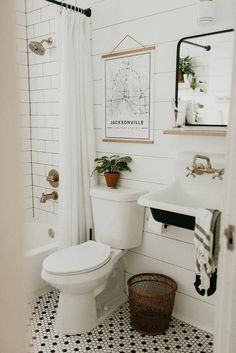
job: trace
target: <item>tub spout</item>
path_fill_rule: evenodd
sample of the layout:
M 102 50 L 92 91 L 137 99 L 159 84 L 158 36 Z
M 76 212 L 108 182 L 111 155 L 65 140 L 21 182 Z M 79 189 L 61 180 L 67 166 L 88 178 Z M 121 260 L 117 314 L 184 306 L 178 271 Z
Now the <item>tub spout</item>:
M 52 191 L 54 192 L 47 194 L 43 193 L 40 199 L 40 203 L 46 203 L 47 200 L 57 200 L 58 198 L 58 193 L 56 191 Z

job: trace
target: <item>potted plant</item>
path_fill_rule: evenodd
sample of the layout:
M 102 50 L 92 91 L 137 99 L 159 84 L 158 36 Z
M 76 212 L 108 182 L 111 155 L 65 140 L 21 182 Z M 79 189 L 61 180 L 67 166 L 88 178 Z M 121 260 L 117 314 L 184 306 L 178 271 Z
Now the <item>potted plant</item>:
M 203 109 L 204 107 L 204 105 L 198 102 L 197 103 L 193 102 L 189 102 L 187 109 L 186 116 L 187 123 L 191 125 L 194 124 L 196 124 L 198 121 L 199 113 L 199 109 Z
M 93 170 L 100 174 L 103 173 L 105 177 L 107 186 L 110 187 L 115 188 L 117 185 L 120 176 L 120 172 L 124 171 L 128 171 L 132 172 L 128 165 L 132 160 L 131 156 L 127 156 L 121 157 L 117 155 L 114 155 L 110 157 L 106 156 L 102 156 L 101 158 L 96 158 L 95 161 L 97 164 L 96 168 Z
M 195 76 L 195 74 L 192 67 L 192 58 L 188 56 L 184 57 L 186 58 L 180 58 L 179 61 L 179 69 L 178 82 L 184 82 L 184 76 L 185 74 L 188 79 L 189 75 Z

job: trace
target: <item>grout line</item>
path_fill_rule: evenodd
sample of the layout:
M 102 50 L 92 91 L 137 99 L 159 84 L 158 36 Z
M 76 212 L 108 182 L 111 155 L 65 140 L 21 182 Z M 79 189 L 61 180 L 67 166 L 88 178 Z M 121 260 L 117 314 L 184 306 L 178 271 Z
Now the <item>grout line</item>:
M 43 24 L 48 22 L 49 26 L 50 25 L 50 21 L 52 21 L 56 19 L 57 18 L 53 17 L 46 20 L 43 20 L 42 22 L 42 20 L 39 22 L 32 23 L 26 26 L 29 27 L 34 27 L 32 26 Z M 36 11 L 38 10 L 34 10 L 32 12 Z M 30 12 L 27 13 L 27 14 L 28 15 Z
M 189 294 L 184 293 L 178 290 L 177 289 L 177 293 L 178 293 L 187 297 L 189 297 L 195 300 L 197 300 L 205 304 L 211 305 L 211 306 L 215 307 L 216 305 L 212 303 L 205 301 L 199 298 L 197 298 Z M 136 275 L 125 270 L 125 273 L 131 276 Z
M 42 93 L 45 93 L 45 91 L 57 91 L 60 89 L 58 88 L 53 88 L 49 87 L 51 88 L 39 88 L 31 89 L 31 91 L 37 92 L 42 91 Z M 27 92 L 29 90 L 22 90 Z
M 177 44 L 179 39 L 177 38 L 175 39 L 169 40 L 160 42 L 156 42 L 152 44 L 156 46 L 163 45 L 171 43 L 175 43 Z M 92 52 L 92 57 L 94 57 L 99 56 L 99 57 L 105 54 L 107 54 L 107 52 L 103 52 L 94 54 Z
M 97 0 L 99 1 L 95 1 L 92 5 L 92 6 L 105 1 L 107 0 Z
M 30 128 L 29 127 L 30 135 L 30 157 L 31 161 L 30 162 L 31 173 L 31 177 L 32 191 L 31 189 L 32 195 L 32 216 L 34 219 L 34 189 L 33 170 L 33 164 L 32 145 L 32 128 L 31 130 L 32 122 L 31 97 L 31 93 L 30 74 L 29 57 L 28 42 L 26 38 L 27 50 L 27 62 L 28 82 L 28 88 L 29 103 L 28 101 Z M 26 34 L 27 39 L 28 37 L 28 27 L 27 22 L 26 5 L 26 1 L 25 4 L 25 16 Z
M 167 236 L 169 235 L 166 232 L 165 235 L 164 235 L 157 233 L 152 232 L 145 230 L 145 227 L 144 229 L 144 234 L 147 233 L 147 234 L 151 234 L 155 236 L 157 236 L 163 238 L 168 238 L 168 239 L 176 241 L 182 243 L 188 244 L 192 246 L 193 246 L 195 245 L 191 242 L 186 241 L 177 239 L 174 237 Z
M 138 252 L 133 250 L 129 250 L 130 253 L 133 253 L 138 255 L 141 256 L 152 259 L 156 261 L 157 261 L 168 264 L 172 266 L 180 268 L 188 271 L 192 273 L 194 273 L 194 270 L 192 269 L 187 268 L 173 263 L 170 263 L 170 262 L 155 258 L 155 257 L 141 253 Z
M 36 76 L 31 76 L 30 80 L 33 79 L 42 78 L 53 77 L 59 75 L 57 74 L 50 74 L 46 75 L 42 75 Z M 43 65 L 41 64 L 36 64 L 39 65 Z
M 35 210 L 36 210 L 47 213 L 48 215 L 48 213 L 52 215 L 58 215 L 58 213 L 47 210 L 42 209 L 37 207 L 38 206 L 35 206 Z
M 27 6 L 26 9 L 26 13 L 29 14 L 35 11 L 42 10 L 40 9 L 44 8 L 51 6 L 54 6 L 51 4 L 44 4 L 46 5 L 42 7 L 42 6 L 38 8 L 30 10 L 30 11 L 27 10 Z
M 60 101 L 58 100 L 54 101 L 31 101 L 31 104 L 49 104 L 47 103 L 51 104 L 56 103 L 60 103 Z
M 133 181 L 141 183 L 156 185 L 166 186 L 170 185 L 167 183 L 156 182 L 141 180 L 133 179 L 123 178 L 125 177 L 120 177 L 120 180 L 125 180 L 133 182 L 131 181 Z
M 156 104 L 157 103 L 172 103 L 172 100 L 155 100 L 152 102 Z M 103 103 L 95 103 L 92 105 L 97 106 L 102 106 L 105 104 Z
M 131 182 L 135 181 L 134 182 L 149 184 L 163 186 L 167 186 L 170 184 L 166 183 L 162 183 L 158 182 L 160 183 L 149 181 L 140 180 L 134 179 L 130 179 L 122 177 L 120 177 L 120 180 L 125 180 Z M 100 175 L 98 176 L 103 178 L 103 175 L 102 174 L 98 174 Z
M 174 128 L 171 126 L 168 127 L 160 128 L 153 128 L 154 133 L 155 132 L 159 132 L 161 133 L 166 130 Z M 104 129 L 104 127 L 95 127 L 94 130 L 101 131 L 105 130 Z M 154 139 L 154 142 L 158 142 L 158 141 Z M 95 119 L 99 119 L 96 117 L 95 115 Z M 102 138 L 104 137 L 98 136 L 96 137 L 100 137 Z M 156 119 L 156 116 L 155 117 Z M 106 142 L 107 144 L 107 141 Z
M 47 115 L 39 114 L 32 114 L 32 117 L 41 117 L 47 119 L 47 117 L 59 117 L 59 114 L 45 114 Z M 52 128 L 59 129 L 58 127 L 54 127 Z M 28 116 L 27 114 L 26 116 Z
M 216 307 L 216 305 L 207 301 L 205 301 L 199 298 L 197 298 L 188 294 L 184 293 L 180 291 L 177 291 L 178 293 L 184 295 L 184 296 L 188 296 L 189 297 L 197 300 L 203 303 L 210 305 L 214 307 Z
M 33 67 L 38 65 L 51 64 L 52 63 L 56 64 L 59 62 L 56 60 L 51 60 L 47 61 L 44 61 L 40 63 L 30 63 L 30 67 Z M 55 74 L 53 75 L 58 75 L 56 74 Z
M 164 160 L 168 159 L 172 161 L 176 159 L 173 157 L 168 157 L 164 156 L 166 157 L 160 156 L 152 156 L 150 155 L 146 156 L 133 153 L 129 155 L 132 155 L 130 156 L 141 157 L 147 158 L 160 159 L 166 159 Z M 107 154 L 117 154 L 119 153 L 114 152 L 102 151 L 97 150 L 96 153 L 102 154 L 106 153 Z M 119 154 L 124 154 L 125 153 L 121 153 Z
M 152 73 L 154 74 L 154 76 L 168 74 L 174 74 L 177 72 L 174 70 L 171 70 L 167 71 L 161 71 Z M 104 80 L 105 82 L 104 78 L 96 78 L 98 79 L 94 79 L 93 82 L 100 82 Z M 222 76 L 222 75 L 218 75 L 218 76 Z M 227 75 L 223 75 L 225 77 Z M 230 76 L 229 74 L 228 76 Z
M 174 8 L 167 10 L 165 10 L 147 15 L 142 16 L 130 19 L 131 20 L 126 20 L 111 24 L 112 25 L 109 25 L 97 28 L 92 28 L 92 32 L 99 31 L 97 30 L 105 29 L 111 27 L 117 26 L 119 25 L 128 23 L 137 21 L 143 19 L 153 17 L 158 15 L 162 15 L 163 14 L 172 12 L 186 8 L 196 6 L 196 2 L 185 6 L 182 6 Z
M 50 152 L 42 151 L 32 150 L 32 152 L 36 153 L 40 153 L 52 155 L 54 156 L 59 155 L 59 152 Z M 45 140 L 40 140 L 43 141 Z M 35 163 L 34 161 L 33 163 Z

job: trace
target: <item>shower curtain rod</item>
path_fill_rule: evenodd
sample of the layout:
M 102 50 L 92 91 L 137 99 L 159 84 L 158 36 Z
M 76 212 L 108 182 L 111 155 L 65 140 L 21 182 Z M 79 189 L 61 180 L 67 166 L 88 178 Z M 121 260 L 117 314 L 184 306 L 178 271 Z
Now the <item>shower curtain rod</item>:
M 85 9 L 79 8 L 75 6 L 70 4 L 64 3 L 64 1 L 50 0 L 45 0 L 48 2 L 64 7 L 70 9 L 74 11 L 79 12 L 83 14 L 87 17 L 91 17 L 91 9 L 89 8 Z

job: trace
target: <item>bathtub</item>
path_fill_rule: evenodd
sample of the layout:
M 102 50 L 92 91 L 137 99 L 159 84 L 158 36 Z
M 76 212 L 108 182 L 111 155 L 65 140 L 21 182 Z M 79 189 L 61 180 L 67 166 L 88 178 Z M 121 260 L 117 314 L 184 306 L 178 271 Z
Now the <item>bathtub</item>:
M 45 258 L 49 255 L 57 250 L 58 246 L 56 228 L 47 224 L 33 222 L 26 224 L 26 257 L 27 279 L 27 288 L 28 296 L 31 298 L 39 293 L 49 285 L 41 279 L 41 275 L 42 263 Z M 51 238 L 48 233 L 48 229 L 53 229 L 55 233 L 55 237 Z

